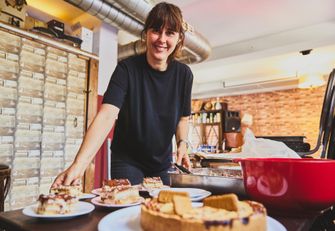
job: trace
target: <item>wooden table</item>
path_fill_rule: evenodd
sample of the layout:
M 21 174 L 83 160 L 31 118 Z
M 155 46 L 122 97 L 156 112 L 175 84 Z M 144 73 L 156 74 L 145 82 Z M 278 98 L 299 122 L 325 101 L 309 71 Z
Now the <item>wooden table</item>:
M 56 220 L 48 219 L 48 220 L 29 217 L 22 214 L 22 210 L 16 210 L 0 213 L 0 229 L 4 229 L 7 231 L 60 231 L 64 230 L 69 231 L 92 231 L 97 230 L 98 223 L 104 216 L 117 209 L 111 208 L 105 208 L 96 206 L 95 210 L 89 214 L 69 219 L 54 219 Z M 271 216 L 280 222 L 286 227 L 288 231 L 306 231 L 311 230 L 315 231 L 324 230 L 335 230 L 335 225 L 332 223 L 335 218 L 335 211 L 332 210 L 317 218 L 284 218 L 276 216 Z M 328 223 L 327 229 L 321 227 L 326 223 Z M 320 226 L 315 222 L 319 220 Z M 313 229 L 311 229 L 313 222 L 314 224 Z

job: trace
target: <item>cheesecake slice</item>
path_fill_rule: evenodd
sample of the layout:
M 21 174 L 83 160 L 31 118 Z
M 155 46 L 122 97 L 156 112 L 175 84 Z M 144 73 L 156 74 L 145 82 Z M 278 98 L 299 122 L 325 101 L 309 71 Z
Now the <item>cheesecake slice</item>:
M 101 194 L 101 199 L 102 203 L 107 204 L 131 204 L 139 201 L 141 197 L 139 195 L 139 191 L 137 188 L 129 186 L 120 186 L 112 188 L 110 191 L 106 191 Z
M 164 186 L 162 181 L 160 177 L 145 177 L 142 184 L 144 188 L 149 189 L 158 189 L 163 187 Z
M 124 186 L 131 186 L 131 184 L 129 180 L 127 179 L 113 179 L 109 180 L 104 180 L 103 182 L 103 186 L 107 185 L 107 186 L 111 187 Z
M 53 194 L 64 194 L 69 195 L 73 197 L 80 197 L 82 194 L 82 186 L 80 185 L 60 185 L 60 186 L 53 188 L 50 189 L 50 193 Z
M 46 215 L 67 214 L 73 212 L 74 205 L 79 201 L 76 198 L 66 194 L 57 194 L 59 195 L 51 194 L 47 195 L 41 194 L 38 199 L 38 204 L 36 212 L 38 214 Z

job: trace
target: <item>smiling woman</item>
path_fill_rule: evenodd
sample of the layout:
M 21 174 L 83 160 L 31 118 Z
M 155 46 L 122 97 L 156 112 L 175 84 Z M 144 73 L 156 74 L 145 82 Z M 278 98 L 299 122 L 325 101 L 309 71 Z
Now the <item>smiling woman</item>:
M 171 61 L 173 58 L 177 57 L 182 47 L 185 35 L 182 24 L 183 22 L 182 15 L 180 9 L 172 5 L 164 4 L 157 4 L 153 9 L 148 16 L 142 32 L 142 38 L 146 39 L 147 53 L 147 58 L 150 64 L 156 66 L 161 65 L 162 70 L 165 70 L 167 66 L 167 61 Z M 166 10 L 170 12 L 170 15 L 166 14 Z
M 144 177 L 160 177 L 165 185 L 170 185 L 169 176 L 167 172 L 171 165 L 172 157 L 172 139 L 175 134 L 177 146 L 177 161 L 179 165 L 183 164 L 186 168 L 190 168 L 190 163 L 185 142 L 178 142 L 182 140 L 187 140 L 188 128 L 188 119 L 191 113 L 191 93 L 193 78 L 193 74 L 187 65 L 174 59 L 182 46 L 184 38 L 183 21 L 181 11 L 177 6 L 164 2 L 156 5 L 149 13 L 142 34 L 146 42 L 146 53 L 125 59 L 119 62 L 114 71 L 104 96 L 101 108 L 86 134 L 80 149 L 72 165 L 65 171 L 58 176 L 53 186 L 64 184 L 74 184 L 82 175 L 103 141 L 115 123 L 114 135 L 111 147 L 112 152 L 111 169 L 111 178 L 118 179 L 123 178 L 127 179 L 134 185 L 142 183 Z

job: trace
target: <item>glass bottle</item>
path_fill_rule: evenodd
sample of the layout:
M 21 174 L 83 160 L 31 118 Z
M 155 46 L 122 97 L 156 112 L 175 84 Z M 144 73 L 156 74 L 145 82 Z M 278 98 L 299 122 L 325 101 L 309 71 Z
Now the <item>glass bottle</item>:
M 222 106 L 220 102 L 220 98 L 218 97 L 217 96 L 215 106 L 215 110 L 221 110 L 222 108 Z

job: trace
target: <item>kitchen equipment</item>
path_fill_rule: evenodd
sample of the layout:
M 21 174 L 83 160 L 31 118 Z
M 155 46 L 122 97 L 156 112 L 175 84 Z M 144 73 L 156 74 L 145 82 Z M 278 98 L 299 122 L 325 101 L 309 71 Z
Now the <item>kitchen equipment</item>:
M 175 167 L 180 171 L 183 173 L 189 174 L 193 173 L 190 171 L 186 168 L 181 165 L 179 165 L 176 163 L 174 163 Z
M 328 158 L 335 159 L 335 155 L 329 151 L 334 149 L 332 148 L 335 144 L 335 135 L 333 132 L 335 124 L 334 121 L 335 97 L 335 69 L 333 69 L 329 76 L 325 93 L 324 98 L 321 114 L 319 126 L 319 132 L 316 146 L 311 150 L 307 152 L 299 152 L 298 155 L 304 156 L 312 154 L 318 151 L 322 143 L 321 158 Z
M 263 203 L 270 212 L 270 213 L 291 216 L 299 216 L 314 215 L 330 207 L 335 204 L 335 183 L 334 179 L 335 171 L 335 161 L 333 160 L 304 158 L 300 159 L 282 158 L 246 158 L 233 160 L 240 163 L 242 167 L 244 186 L 247 193 L 253 200 Z
M 76 47 L 80 47 L 82 40 L 79 38 L 67 35 L 61 32 L 50 27 L 49 28 L 39 27 L 33 27 L 31 30 L 31 31 L 43 34 L 60 40 L 64 42 L 70 43 L 72 45 Z
M 237 194 L 241 198 L 245 198 L 246 194 L 244 188 L 241 170 L 232 169 L 212 168 L 192 168 L 192 174 L 182 174 L 175 172 L 169 172 L 170 177 L 171 187 L 178 187 L 199 188 L 204 189 L 213 193 L 214 194 L 233 193 Z
M 59 34 L 64 34 L 64 23 L 61 22 L 53 19 L 54 20 L 51 20 L 48 22 L 47 23 L 48 28 L 51 29 L 55 31 Z
M 237 111 L 230 111 L 226 110 L 225 112 L 224 110 L 224 131 L 225 133 L 236 132 L 240 132 L 241 130 L 241 122 L 240 113 Z

